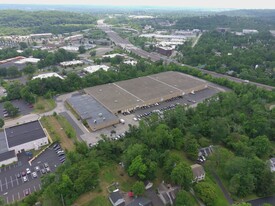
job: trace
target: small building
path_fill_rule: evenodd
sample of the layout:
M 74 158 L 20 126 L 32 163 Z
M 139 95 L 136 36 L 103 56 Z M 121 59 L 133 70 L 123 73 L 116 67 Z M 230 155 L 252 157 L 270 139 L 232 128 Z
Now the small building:
M 170 47 L 166 47 L 158 46 L 157 48 L 157 52 L 163 55 L 167 56 L 171 56 L 173 51 L 174 50 Z
M 49 72 L 51 73 L 46 73 L 38 75 L 33 77 L 32 79 L 37 79 L 37 78 L 41 79 L 53 77 L 57 77 L 63 80 L 64 78 L 58 74 L 54 72 Z
M 60 47 L 60 48 L 70 52 L 78 52 L 79 51 L 79 47 L 75 46 L 62 46 L 64 47 Z
M 48 144 L 48 138 L 43 128 L 38 120 L 35 121 L 23 124 L 14 126 L 13 127 L 5 128 L 5 132 L 7 141 L 7 143 L 9 150 L 15 150 L 15 154 L 24 150 L 39 149 L 40 147 Z
M 161 183 L 158 188 L 157 191 L 158 189 L 158 195 L 161 200 L 162 201 L 164 205 L 173 205 L 175 203 L 176 195 L 179 191 L 180 188 L 176 186 L 177 187 L 174 187 L 169 184 Z
M 102 58 L 113 58 L 119 56 L 120 57 L 124 57 L 127 55 L 123 54 L 115 53 L 113 54 L 103 55 Z
M 119 190 L 113 192 L 109 195 L 109 199 L 112 205 L 115 206 L 125 206 L 125 201 Z
M 258 34 L 259 33 L 258 30 L 248 29 L 243 29 L 242 33 L 243 31 L 243 34 Z
M 3 153 L 0 153 L 0 167 L 4 165 L 8 165 L 18 161 L 17 154 L 16 156 L 15 150 L 10 150 L 12 151 L 7 151 Z
M 138 197 L 136 198 L 131 202 L 126 206 L 153 206 L 153 204 L 151 200 L 147 198 L 143 197 Z
M 270 165 L 270 169 L 272 173 L 273 172 L 275 171 L 275 158 L 271 158 L 269 161 Z
M 193 182 L 197 182 L 201 181 L 205 179 L 205 172 L 203 166 L 202 166 L 198 164 L 193 164 L 195 165 L 191 165 L 191 167 L 193 175 Z
M 136 62 L 138 61 L 130 59 L 128 60 L 123 61 L 124 64 L 126 64 L 134 66 L 138 63 Z
M 109 71 L 107 70 L 111 67 L 104 65 L 92 65 L 94 66 L 89 66 L 83 69 L 85 71 L 89 73 L 93 73 L 101 69 L 105 71 Z

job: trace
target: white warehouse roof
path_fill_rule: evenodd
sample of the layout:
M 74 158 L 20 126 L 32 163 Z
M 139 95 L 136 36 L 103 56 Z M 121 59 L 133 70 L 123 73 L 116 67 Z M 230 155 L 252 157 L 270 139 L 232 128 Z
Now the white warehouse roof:
M 80 60 L 72 60 L 74 61 L 69 61 L 61 62 L 60 65 L 63 66 L 69 66 L 82 64 L 84 63 Z
M 41 59 L 30 57 L 28 58 L 25 58 L 15 62 L 17 64 L 34 63 L 38 63 L 40 60 Z
M 91 66 L 84 68 L 84 71 L 91 73 L 93 73 L 101 69 L 104 69 L 102 70 L 106 71 L 111 67 L 104 65 L 95 65 Z
M 57 77 L 61 79 L 65 79 L 63 77 L 58 74 L 54 72 L 50 72 L 52 73 L 46 73 L 38 75 L 33 77 L 32 79 L 35 79 L 40 78 L 40 79 L 52 77 Z

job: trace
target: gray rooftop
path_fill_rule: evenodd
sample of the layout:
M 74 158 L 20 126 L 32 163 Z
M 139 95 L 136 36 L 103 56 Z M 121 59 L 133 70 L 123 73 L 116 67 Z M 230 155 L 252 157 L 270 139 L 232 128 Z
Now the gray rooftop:
M 5 129 L 7 139 L 9 148 L 39 139 L 40 139 L 47 136 L 46 135 L 38 120 L 36 121 L 35 121 L 19 125 L 11 127 Z
M 4 131 L 3 131 L 1 132 L 0 133 L 0 154 L 8 151 L 8 149 L 6 137 Z
M 11 150 L 13 151 L 8 151 L 0 154 L 0 162 L 10 159 L 16 156 L 15 154 L 15 150 Z
M 115 204 L 119 199 L 123 199 L 123 197 L 120 193 L 119 191 L 115 191 L 117 192 L 112 192 L 109 197 L 110 197 L 110 198 Z
M 130 203 L 129 202 L 128 206 L 153 206 L 152 201 L 144 197 L 139 197 L 135 199 Z
M 68 102 L 73 108 L 81 118 L 87 120 L 87 121 L 89 125 L 93 125 L 95 120 L 98 125 L 104 121 L 107 121 L 117 119 L 117 117 L 108 110 L 100 103 L 91 96 L 87 95 L 77 95 L 79 96 L 74 96 L 70 98 L 67 100 Z

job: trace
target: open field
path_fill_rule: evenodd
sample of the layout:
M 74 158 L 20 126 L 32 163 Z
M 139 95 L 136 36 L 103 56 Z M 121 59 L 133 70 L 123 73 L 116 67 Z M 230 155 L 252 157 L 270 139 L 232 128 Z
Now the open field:
M 65 130 L 58 120 L 53 116 L 49 116 L 45 117 L 42 117 L 41 120 L 42 125 L 46 128 L 53 141 L 60 141 L 60 143 L 63 149 L 65 149 L 69 151 L 71 151 L 75 149 L 75 146 L 72 138 L 69 138 L 66 133 Z
M 38 96 L 37 101 L 34 105 L 35 113 L 42 113 L 53 110 L 55 108 L 56 104 L 54 100 L 52 99 L 45 99 L 41 97 L 39 97 Z

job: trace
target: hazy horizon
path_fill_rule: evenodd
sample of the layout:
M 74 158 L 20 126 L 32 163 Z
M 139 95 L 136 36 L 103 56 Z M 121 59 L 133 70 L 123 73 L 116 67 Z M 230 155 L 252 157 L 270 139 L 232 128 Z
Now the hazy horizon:
M 159 1 L 153 0 L 149 1 L 143 0 L 134 0 L 130 1 L 126 0 L 118 0 L 114 1 L 110 0 L 77 0 L 79 1 L 73 0 L 41 0 L 38 2 L 34 0 L 9 0 L 9 2 L 0 0 L 0 5 L 50 5 L 79 6 L 85 5 L 96 6 L 125 6 L 129 7 L 141 6 L 170 7 L 193 8 L 213 8 L 236 9 L 275 9 L 275 1 L 265 0 L 252 0 L 248 2 L 234 0 L 230 1 L 224 2 L 213 0 L 181 0 Z

